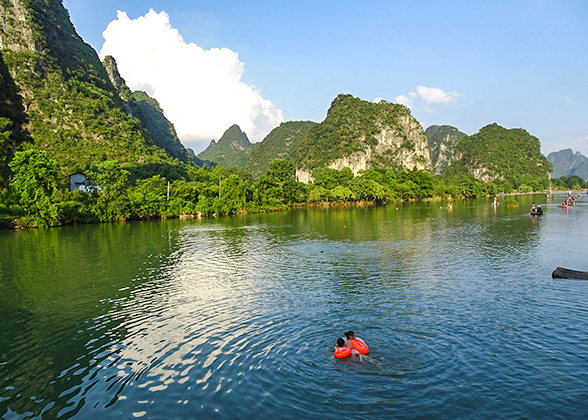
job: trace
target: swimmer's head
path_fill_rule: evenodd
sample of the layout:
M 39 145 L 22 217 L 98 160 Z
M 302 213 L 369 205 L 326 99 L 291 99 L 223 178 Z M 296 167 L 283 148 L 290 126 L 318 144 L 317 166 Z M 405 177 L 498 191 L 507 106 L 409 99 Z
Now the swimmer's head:
M 337 346 L 340 347 L 344 347 L 345 343 L 345 342 L 342 338 L 338 338 L 337 341 Z
M 355 337 L 355 335 L 353 331 L 349 331 L 345 333 L 344 334 L 347 339 L 354 339 Z

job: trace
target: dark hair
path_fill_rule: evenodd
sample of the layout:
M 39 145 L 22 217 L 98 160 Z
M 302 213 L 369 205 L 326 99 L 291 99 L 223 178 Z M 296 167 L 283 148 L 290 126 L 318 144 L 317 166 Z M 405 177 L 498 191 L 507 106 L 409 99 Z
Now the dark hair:
M 337 340 L 337 344 L 339 347 L 343 347 L 345 345 L 345 341 L 341 338 L 338 338 Z
M 349 339 L 350 336 L 355 336 L 354 332 L 352 331 L 347 331 L 349 332 L 345 332 L 344 334 L 347 339 Z

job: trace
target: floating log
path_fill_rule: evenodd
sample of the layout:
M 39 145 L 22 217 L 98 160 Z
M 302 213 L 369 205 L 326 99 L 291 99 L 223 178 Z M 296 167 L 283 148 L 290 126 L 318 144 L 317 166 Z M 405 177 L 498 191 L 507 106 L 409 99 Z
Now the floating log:
M 566 269 L 561 267 L 557 267 L 552 274 L 552 278 L 571 279 L 577 279 L 588 280 L 588 272 L 572 270 Z

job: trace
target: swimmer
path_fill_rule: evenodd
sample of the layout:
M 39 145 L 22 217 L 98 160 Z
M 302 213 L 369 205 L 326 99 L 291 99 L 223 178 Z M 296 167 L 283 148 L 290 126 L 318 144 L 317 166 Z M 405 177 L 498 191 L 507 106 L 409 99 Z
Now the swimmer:
M 352 341 L 355 339 L 357 339 L 365 344 L 365 341 L 361 339 L 356 337 L 353 331 L 349 331 L 343 334 L 346 337 L 345 344 L 348 347 L 353 348 Z
M 346 347 L 345 344 L 345 340 L 342 338 L 338 338 L 335 345 L 334 350 L 338 350 L 337 349 L 342 347 Z
M 352 351 L 350 356 L 351 360 L 356 361 L 366 361 L 375 365 L 378 366 L 380 365 L 375 361 L 366 355 L 360 353 L 353 347 L 352 342 L 353 339 L 357 339 L 361 341 L 365 344 L 364 341 L 356 337 L 353 331 L 349 331 L 343 334 L 347 339 L 337 338 L 337 345 L 342 348 L 343 346 L 351 348 Z M 339 347 L 335 347 L 336 350 Z

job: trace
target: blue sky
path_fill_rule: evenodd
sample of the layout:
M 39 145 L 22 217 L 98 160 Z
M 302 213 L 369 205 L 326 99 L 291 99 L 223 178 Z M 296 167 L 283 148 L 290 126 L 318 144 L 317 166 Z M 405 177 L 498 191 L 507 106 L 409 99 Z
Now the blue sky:
M 191 114 L 204 114 L 208 104 L 224 104 L 251 139 L 256 142 L 281 121 L 305 120 L 322 121 L 332 100 L 340 93 L 348 93 L 369 101 L 382 98 L 390 102 L 406 102 L 423 126 L 448 124 L 470 135 L 494 122 L 508 128 L 523 128 L 541 140 L 543 154 L 568 148 L 588 156 L 588 1 L 511 0 L 507 1 L 299 1 L 295 2 L 235 1 L 63 0 L 77 32 L 98 51 L 114 55 L 132 89 L 141 87 L 159 100 L 168 117 L 176 126 L 183 142 L 197 152 L 205 148 L 211 138 L 218 138 L 232 123 L 209 116 L 201 123 L 173 108 L 173 101 L 186 109 L 202 110 Z M 181 35 L 182 48 L 177 47 L 178 63 L 172 56 L 175 47 L 160 47 L 168 50 L 164 59 L 154 54 L 147 63 L 140 58 L 150 53 L 148 37 L 140 34 L 138 22 L 143 21 L 142 29 L 157 36 L 163 25 Z M 167 62 L 173 70 L 185 65 L 194 71 L 166 77 L 175 81 L 174 86 L 150 78 L 165 77 L 170 67 L 159 66 L 158 59 Z M 210 93 L 197 94 L 207 87 L 206 76 L 220 72 L 227 72 L 209 85 Z M 146 66 L 160 69 L 164 73 L 141 72 Z M 228 103 L 247 108 L 246 113 L 230 107 Z M 184 56 L 188 50 L 195 53 L 187 63 Z M 102 34 L 109 27 L 108 42 Z M 210 105 L 210 112 L 222 112 Z M 199 132 L 194 125 L 208 128 Z M 126 12 L 126 16 L 117 15 L 117 11 Z M 224 83 L 233 85 L 225 90 Z

